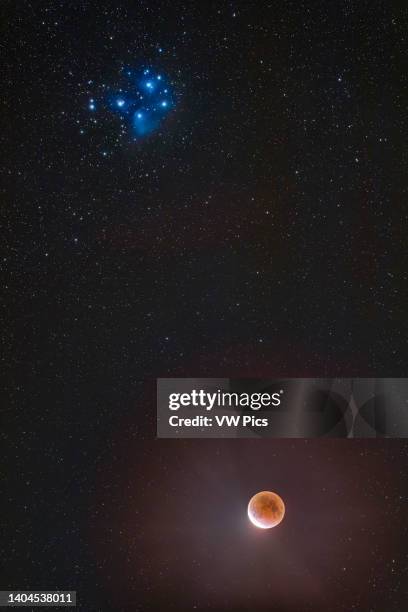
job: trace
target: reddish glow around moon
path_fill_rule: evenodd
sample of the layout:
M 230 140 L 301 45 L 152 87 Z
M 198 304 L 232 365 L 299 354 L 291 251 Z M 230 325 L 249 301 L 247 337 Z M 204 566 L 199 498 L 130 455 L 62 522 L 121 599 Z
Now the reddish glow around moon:
M 253 496 L 250 500 L 248 506 L 248 516 L 251 522 L 258 528 L 267 529 L 277 526 L 283 519 L 285 514 L 285 506 L 283 501 L 280 496 L 275 493 L 268 491 L 262 491 Z

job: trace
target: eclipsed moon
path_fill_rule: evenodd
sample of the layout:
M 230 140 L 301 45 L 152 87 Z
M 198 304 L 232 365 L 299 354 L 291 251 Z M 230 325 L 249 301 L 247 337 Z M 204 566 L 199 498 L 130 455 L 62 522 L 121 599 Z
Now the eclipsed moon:
M 285 506 L 283 501 L 280 496 L 273 492 L 267 491 L 262 491 L 253 496 L 250 500 L 248 506 L 248 516 L 251 522 L 258 528 L 267 529 L 277 526 L 283 519 L 285 514 Z

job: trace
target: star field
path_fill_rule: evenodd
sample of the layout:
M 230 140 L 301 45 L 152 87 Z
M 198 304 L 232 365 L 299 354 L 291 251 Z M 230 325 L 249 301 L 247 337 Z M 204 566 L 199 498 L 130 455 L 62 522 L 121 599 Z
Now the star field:
M 160 377 L 406 376 L 407 350 L 407 110 L 406 67 L 408 22 L 406 8 L 379 0 L 332 2 L 150 2 L 146 1 L 2 2 L 4 61 L 2 104 L 2 280 L 2 405 L 6 418 L 0 441 L 6 458 L 2 550 L 5 566 L 1 588 L 76 588 L 79 611 L 166 610 L 262 611 L 275 602 L 277 612 L 402 612 L 407 606 L 407 445 L 406 441 L 286 440 L 257 445 L 244 440 L 183 442 L 155 440 L 155 378 Z M 275 547 L 264 540 L 253 541 L 240 520 L 241 508 L 256 489 L 280 489 L 292 510 Z

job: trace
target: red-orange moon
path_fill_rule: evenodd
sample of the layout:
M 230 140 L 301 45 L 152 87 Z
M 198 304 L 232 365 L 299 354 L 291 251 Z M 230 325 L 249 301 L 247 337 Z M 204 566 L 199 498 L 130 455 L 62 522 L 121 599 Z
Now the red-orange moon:
M 285 513 L 285 506 L 283 501 L 280 496 L 273 492 L 267 491 L 261 491 L 251 498 L 248 505 L 248 516 L 251 522 L 257 527 L 264 529 L 275 527 L 283 520 Z

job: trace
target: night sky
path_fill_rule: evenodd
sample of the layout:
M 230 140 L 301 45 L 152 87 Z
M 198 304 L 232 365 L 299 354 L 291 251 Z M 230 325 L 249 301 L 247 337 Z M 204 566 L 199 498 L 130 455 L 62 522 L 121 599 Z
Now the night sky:
M 407 607 L 408 539 L 408 443 L 396 440 L 192 440 L 156 440 L 155 381 L 157 377 L 407 376 L 407 109 L 408 11 L 395 3 L 382 1 L 194 2 L 3 1 L 0 7 L 5 65 L 2 92 L 2 244 L 1 405 L 5 416 L 0 439 L 4 456 L 1 525 L 6 531 L 1 541 L 1 588 L 77 590 L 80 611 L 146 611 L 401 612 Z M 245 514 L 249 497 L 261 489 L 276 490 L 285 501 L 287 514 L 281 526 L 264 533 L 250 525 Z

